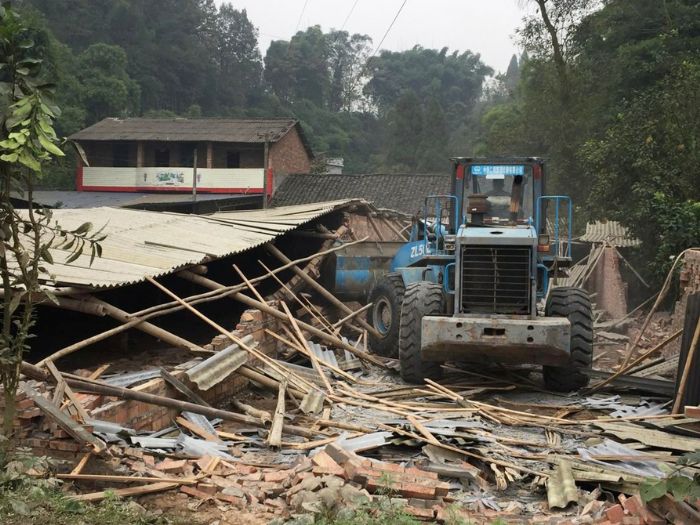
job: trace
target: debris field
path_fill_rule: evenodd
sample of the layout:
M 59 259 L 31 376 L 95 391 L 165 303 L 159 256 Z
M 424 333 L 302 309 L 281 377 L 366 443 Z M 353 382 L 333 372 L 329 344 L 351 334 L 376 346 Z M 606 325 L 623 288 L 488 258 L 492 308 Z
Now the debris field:
M 166 351 L 144 351 L 139 358 L 114 359 L 92 369 L 59 370 L 61 355 L 23 366 L 15 425 L 21 445 L 62 459 L 54 474 L 77 501 L 98 501 L 111 492 L 124 497 L 140 496 L 147 507 L 165 497 L 189 510 L 218 509 L 221 523 L 235 523 L 226 511 L 234 509 L 281 521 L 373 500 L 391 499 L 419 520 L 446 522 L 459 518 L 478 524 L 500 519 L 508 523 L 699 523 L 698 501 L 678 501 L 668 496 L 644 503 L 638 492 L 643 481 L 667 477 L 682 454 L 700 449 L 700 407 L 674 407 L 676 359 L 659 359 L 665 347 L 682 335 L 663 314 L 634 312 L 620 320 L 598 315 L 591 385 L 580 393 L 564 394 L 545 391 L 538 368 L 446 363 L 443 379 L 419 385 L 404 384 L 397 375 L 398 361 L 369 353 L 364 307 L 331 300 L 315 280 L 323 258 L 333 251 L 333 239 L 348 236 L 352 229 L 342 225 L 342 231 L 320 232 L 329 238 L 317 255 L 285 264 L 296 269 L 290 281 L 281 281 L 273 268 L 253 283 L 236 267 L 242 283 L 235 289 L 207 281 L 202 272 L 191 272 L 188 278 L 248 307 L 234 329 L 222 326 L 198 310 L 194 301 L 182 298 L 154 278 L 146 279 L 176 305 L 219 333 L 197 352 L 176 348 Z M 263 298 L 255 283 L 267 278 L 277 280 L 278 291 Z

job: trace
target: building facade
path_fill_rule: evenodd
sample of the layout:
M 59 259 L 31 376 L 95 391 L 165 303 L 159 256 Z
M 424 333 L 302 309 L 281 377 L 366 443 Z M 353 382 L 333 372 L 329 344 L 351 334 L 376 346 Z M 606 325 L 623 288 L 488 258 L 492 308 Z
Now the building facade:
M 265 187 L 269 195 L 284 176 L 295 173 L 307 173 L 310 169 L 313 154 L 298 121 L 287 119 L 192 119 L 180 118 L 158 119 L 135 118 L 123 119 L 107 118 L 71 136 L 84 149 L 89 166 L 77 165 L 76 190 L 81 191 L 147 192 L 192 192 L 194 186 L 199 193 L 227 193 L 262 194 Z

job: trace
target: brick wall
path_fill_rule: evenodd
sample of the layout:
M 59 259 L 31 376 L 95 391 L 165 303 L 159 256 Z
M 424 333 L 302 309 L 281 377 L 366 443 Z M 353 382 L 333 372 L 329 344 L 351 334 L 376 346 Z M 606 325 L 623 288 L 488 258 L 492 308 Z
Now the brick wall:
M 303 144 L 300 136 L 296 127 L 294 127 L 280 140 L 270 145 L 270 166 L 276 174 L 282 175 L 300 173 L 309 173 L 311 168 L 311 160 Z
M 43 416 L 37 406 L 21 392 L 17 394 L 17 416 L 13 425 L 19 446 L 30 447 L 36 455 L 47 455 L 67 459 L 74 459 L 89 450 L 70 437 L 51 420 Z M 172 421 L 178 414 L 177 410 L 131 400 L 123 400 L 99 395 L 76 393 L 82 404 L 92 418 L 116 423 L 125 427 L 141 431 L 156 431 L 172 425 Z M 258 344 L 257 349 L 268 355 L 275 356 L 278 348 L 278 341 L 265 333 L 265 327 L 276 333 L 282 331 L 278 320 L 257 310 L 247 310 L 242 315 L 233 334 L 240 338 L 251 335 Z M 170 371 L 212 406 L 220 406 L 233 395 L 243 390 L 249 384 L 247 379 L 234 373 L 207 391 L 199 391 L 197 385 L 189 381 L 182 371 Z M 176 399 L 185 398 L 159 377 L 132 388 L 139 391 Z M 226 336 L 218 335 L 205 348 L 219 351 L 232 344 Z M 33 387 L 40 393 L 51 399 L 53 392 L 47 389 L 45 384 L 33 382 Z M 0 413 L 4 410 L 2 394 L 0 390 Z M 255 360 L 249 360 L 249 364 L 260 364 Z
M 679 300 L 675 303 L 672 319 L 672 330 L 675 332 L 683 327 L 686 312 L 687 296 L 693 293 L 700 292 L 700 250 L 692 250 L 685 254 L 679 278 Z M 677 354 L 680 350 L 680 339 L 678 339 L 666 347 L 665 355 L 672 355 Z
M 592 289 L 596 294 L 593 300 L 599 309 L 604 309 L 612 319 L 619 319 L 623 317 L 627 314 L 627 309 L 626 292 L 627 286 L 624 282 L 621 275 L 619 266 L 620 260 L 614 248 L 607 247 L 597 265 L 592 277 Z

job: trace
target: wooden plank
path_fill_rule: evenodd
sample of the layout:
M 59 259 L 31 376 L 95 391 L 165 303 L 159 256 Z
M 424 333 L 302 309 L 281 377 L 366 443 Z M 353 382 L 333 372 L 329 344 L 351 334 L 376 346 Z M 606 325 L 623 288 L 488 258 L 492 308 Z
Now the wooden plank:
M 111 475 L 89 474 L 56 474 L 57 479 L 92 481 L 98 481 L 118 483 L 147 482 L 163 482 L 181 484 L 193 484 L 198 482 L 200 480 L 193 478 L 171 478 L 147 477 Z
M 89 418 L 88 414 L 70 387 L 67 384 L 64 388 L 64 392 L 74 407 L 81 422 L 85 423 Z M 46 367 L 59 384 L 63 379 L 61 372 L 60 372 L 52 361 L 47 361 L 45 365 Z
M 91 502 L 100 501 L 105 498 L 108 494 L 113 494 L 119 497 L 129 497 L 165 491 L 175 488 L 181 485 L 180 483 L 166 482 L 159 482 L 157 483 L 149 484 L 138 487 L 133 487 L 122 489 L 113 489 L 92 493 L 79 495 L 69 497 L 72 499 L 79 501 Z
M 602 429 L 605 433 L 614 435 L 620 439 L 636 441 L 648 446 L 657 448 L 691 452 L 700 449 L 700 438 L 687 437 L 656 430 L 647 429 L 638 425 L 622 423 L 608 423 L 610 422 L 598 423 L 593 422 L 593 425 Z
M 178 391 L 195 403 L 207 407 L 212 407 L 206 401 L 188 387 L 181 381 L 167 371 L 162 367 L 160 367 L 160 371 L 162 379 L 165 381 Z
M 52 419 L 66 432 L 78 441 L 92 445 L 96 452 L 101 452 L 106 448 L 105 444 L 87 431 L 67 415 L 62 412 L 54 405 L 45 398 L 39 394 L 28 384 L 24 383 L 21 388 L 47 416 Z
M 84 455 L 76 466 L 71 472 L 70 474 L 72 475 L 76 475 L 80 474 L 82 470 L 85 466 L 93 453 L 89 452 Z
M 215 435 L 211 434 L 201 427 L 181 417 L 176 417 L 176 423 L 181 426 L 189 430 L 195 434 L 205 439 L 205 440 L 214 442 L 221 443 L 221 440 Z
M 94 372 L 90 374 L 89 379 L 94 380 L 98 379 L 106 370 L 110 368 L 111 364 L 112 363 L 106 363 L 97 368 Z
M 284 378 L 280 383 L 279 387 L 277 404 L 273 418 L 272 425 L 268 437 L 268 443 L 270 447 L 279 448 L 282 443 L 281 436 L 283 427 L 285 411 L 285 401 L 287 382 Z

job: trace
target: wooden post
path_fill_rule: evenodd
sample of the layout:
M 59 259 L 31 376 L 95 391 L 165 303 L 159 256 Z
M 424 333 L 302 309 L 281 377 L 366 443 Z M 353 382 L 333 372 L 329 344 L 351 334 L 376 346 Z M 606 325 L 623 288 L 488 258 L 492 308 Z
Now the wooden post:
M 136 167 L 139 168 L 143 167 L 144 163 L 144 146 L 142 141 L 138 141 L 137 143 L 136 160 Z
M 307 283 L 307 284 L 340 310 L 346 314 L 350 314 L 354 312 L 315 280 L 305 272 L 293 264 L 290 269 Z M 280 260 L 283 264 L 290 264 L 292 261 L 277 248 L 273 244 L 269 243 L 265 246 L 269 252 Z M 363 318 L 356 318 L 356 320 L 361 327 L 367 330 L 376 337 L 381 338 L 381 334 L 372 326 L 367 323 Z
M 684 396 L 688 377 L 691 369 L 694 367 L 694 357 L 700 336 L 700 321 L 698 321 L 696 325 L 691 344 L 689 348 L 678 390 L 672 410 L 672 414 L 678 414 L 681 407 L 680 406 Z
M 196 144 L 193 153 L 193 169 L 192 192 L 192 196 L 193 206 L 192 211 L 195 212 L 195 207 L 197 199 L 197 172 L 198 156 L 197 158 L 198 152 L 197 153 L 198 148 Z
M 263 197 L 262 208 L 267 210 L 268 204 L 268 199 L 267 195 L 268 191 L 268 181 L 269 159 L 269 150 L 270 150 L 268 133 L 265 135 L 264 150 L 264 156 L 263 179 Z
M 206 159 L 206 168 L 208 169 L 212 169 L 213 165 L 213 143 L 211 142 L 207 142 Z

